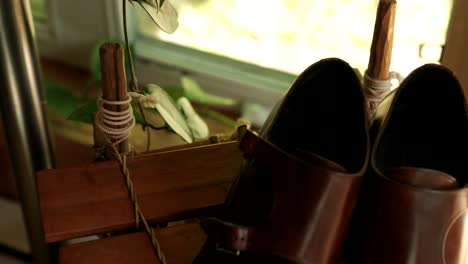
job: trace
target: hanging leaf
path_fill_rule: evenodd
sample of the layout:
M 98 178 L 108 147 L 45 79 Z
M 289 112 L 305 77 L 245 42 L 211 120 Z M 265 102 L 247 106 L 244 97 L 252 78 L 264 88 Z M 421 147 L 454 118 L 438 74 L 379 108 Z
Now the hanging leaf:
M 186 122 L 191 131 L 194 138 L 197 139 L 201 139 L 208 138 L 209 134 L 209 130 L 208 126 L 204 120 L 198 115 L 187 98 L 186 97 L 182 97 L 178 99 L 177 103 L 185 117 L 186 118 Z
M 174 33 L 178 26 L 179 25 L 177 12 L 170 2 L 166 1 L 160 1 L 159 4 L 154 1 L 148 0 L 138 0 L 138 3 L 145 11 L 159 28 L 167 33 Z
M 159 112 L 155 109 L 145 109 L 142 111 L 145 111 L 145 115 L 146 119 L 150 126 L 157 129 L 159 128 L 163 128 L 166 126 L 166 122 L 165 121 Z
M 171 129 L 179 135 L 186 141 L 189 143 L 193 142 L 192 134 L 182 114 L 175 103 L 172 99 L 163 89 L 158 86 L 150 83 L 147 87 L 147 92 L 153 96 L 156 97 L 157 101 L 156 108 Z
M 150 126 L 157 129 L 166 127 L 166 123 L 162 117 L 156 109 L 143 108 L 144 113 L 149 126 Z M 142 121 L 141 123 L 143 124 L 143 118 L 141 114 L 140 113 L 140 109 L 139 107 L 136 103 L 134 107 L 133 107 L 135 115 L 137 115 L 141 117 Z
M 44 84 L 46 92 L 47 104 L 52 110 L 65 117 L 69 116 L 74 110 L 78 105 L 78 99 L 72 94 L 71 90 L 64 85 L 63 84 L 49 81 L 45 81 Z
M 202 90 L 198 83 L 194 80 L 186 76 L 182 76 L 181 79 L 182 88 L 184 89 L 184 95 L 191 101 L 197 102 L 203 104 L 214 105 L 231 106 L 236 104 L 236 101 L 232 99 L 214 95 L 209 94 Z

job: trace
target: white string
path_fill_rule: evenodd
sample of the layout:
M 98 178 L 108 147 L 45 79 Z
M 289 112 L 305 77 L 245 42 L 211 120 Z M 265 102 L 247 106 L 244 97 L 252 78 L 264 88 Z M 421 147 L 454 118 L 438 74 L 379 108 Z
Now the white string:
M 393 72 L 390 72 L 390 79 L 394 79 L 398 80 L 398 84 L 401 84 L 405 78 L 398 72 L 395 71 L 391 71 Z
M 397 80 L 399 85 L 403 81 L 404 77 L 400 73 L 396 72 L 390 72 L 390 78 L 387 80 L 381 80 L 375 79 L 371 77 L 365 71 L 364 78 L 364 90 L 366 94 L 366 97 L 370 105 L 371 111 L 376 108 L 376 106 L 380 103 L 382 99 L 390 93 L 393 87 L 392 80 Z
M 128 95 L 134 99 L 139 99 L 145 97 L 145 95 L 141 93 L 137 92 L 128 92 Z
M 142 104 L 143 107 L 148 108 L 155 108 L 156 105 L 158 101 L 157 99 L 154 95 L 148 94 L 150 95 L 134 92 L 129 92 L 128 94 L 134 99 L 138 100 L 138 102 Z
M 98 129 L 107 137 L 112 140 L 112 144 L 116 145 L 122 142 L 128 138 L 135 124 L 135 119 L 133 115 L 133 110 L 130 103 L 133 98 L 129 96 L 127 100 L 121 101 L 112 101 L 104 99 L 101 96 L 98 100 L 98 111 L 96 116 L 97 120 L 96 124 Z M 115 106 L 127 106 L 127 109 L 122 111 L 115 111 L 104 108 L 104 104 Z
M 118 144 L 128 139 L 129 135 L 135 124 L 135 120 L 131 104 L 132 98 L 142 98 L 145 96 L 138 93 L 129 92 L 129 96 L 126 100 L 120 101 L 112 101 L 104 99 L 101 96 L 98 100 L 98 105 L 97 120 L 96 124 L 98 129 L 106 138 L 111 140 L 111 146 L 115 156 L 117 157 L 121 165 L 122 170 L 134 209 L 135 221 L 136 227 L 138 230 L 140 222 L 142 222 L 146 232 L 150 237 L 153 247 L 156 251 L 157 256 L 162 264 L 167 264 L 164 254 L 157 239 L 153 228 L 150 227 L 139 205 L 133 181 L 132 181 L 127 164 L 127 153 L 119 153 L 116 147 Z M 113 111 L 104 108 L 104 104 L 116 106 L 127 106 L 127 109 L 122 111 Z

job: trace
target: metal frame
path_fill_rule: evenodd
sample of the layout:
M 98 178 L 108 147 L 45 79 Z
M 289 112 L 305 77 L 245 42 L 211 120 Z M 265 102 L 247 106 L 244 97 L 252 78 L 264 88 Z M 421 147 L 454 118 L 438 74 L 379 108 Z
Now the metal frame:
M 39 68 L 37 52 L 33 35 L 32 22 L 28 0 L 1 0 L 0 6 L 0 104 L 9 152 L 13 164 L 18 191 L 21 202 L 34 263 L 46 264 L 51 262 L 48 246 L 45 241 L 37 192 L 35 171 L 54 167 L 54 155 L 45 108 L 46 103 L 44 99 Z

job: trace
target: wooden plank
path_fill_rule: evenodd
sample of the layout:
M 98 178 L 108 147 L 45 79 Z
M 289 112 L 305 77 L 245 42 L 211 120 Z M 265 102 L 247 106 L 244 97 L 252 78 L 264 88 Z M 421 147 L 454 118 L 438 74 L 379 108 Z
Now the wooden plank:
M 128 163 L 143 212 L 151 223 L 177 220 L 198 215 L 212 214 L 223 203 L 230 184 L 238 172 L 242 158 L 236 142 L 217 144 L 140 156 L 129 159 Z M 47 242 L 55 242 L 73 238 L 131 228 L 134 224 L 134 216 L 132 207 L 118 163 L 114 161 L 108 161 L 71 168 L 42 171 L 38 173 L 38 188 L 44 228 Z
M 153 249 L 150 241 L 146 233 L 139 232 L 126 235 L 119 236 L 63 247 L 59 249 L 59 264 L 95 264 L 108 263 L 119 264 L 150 263 L 158 264 L 159 262 Z M 205 240 L 205 235 L 198 224 L 185 224 L 159 230 L 157 233 L 158 240 L 169 264 L 186 264 L 191 263 L 200 250 Z

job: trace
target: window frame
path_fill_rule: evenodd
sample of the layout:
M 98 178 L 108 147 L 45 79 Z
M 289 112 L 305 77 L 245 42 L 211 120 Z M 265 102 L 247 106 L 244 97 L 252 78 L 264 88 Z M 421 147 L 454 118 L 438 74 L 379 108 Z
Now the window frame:
M 269 106 L 273 105 L 289 87 L 296 77 L 295 75 L 265 68 L 251 64 L 168 43 L 147 38 L 138 32 L 135 7 L 128 3 L 128 29 L 130 41 L 134 43 L 136 65 L 138 78 L 145 83 L 149 82 L 164 85 L 178 83 L 181 75 L 188 75 L 200 82 L 204 89 L 217 94 L 248 102 L 263 104 Z M 90 55 L 95 43 L 105 39 L 123 40 L 123 35 L 121 14 L 122 2 L 117 0 L 44 0 L 46 4 L 47 23 L 36 25 L 36 37 L 41 56 L 83 68 L 88 69 Z M 75 13 L 86 13 L 86 21 L 76 19 Z
M 155 82 L 161 85 L 167 85 L 178 83 L 181 75 L 188 75 L 199 82 L 205 90 L 233 98 L 239 100 L 271 106 L 286 92 L 297 76 L 295 75 L 271 69 L 229 58 L 185 47 L 170 43 L 148 38 L 141 35 L 135 40 L 135 50 L 138 60 L 137 65 L 141 78 L 145 82 Z
M 46 7 L 46 12 L 47 20 L 45 24 L 35 24 L 36 38 L 38 48 L 41 56 L 52 59 L 83 68 L 88 68 L 90 55 L 93 48 L 98 41 L 105 39 L 120 39 L 123 34 L 121 27 L 115 26 L 121 24 L 120 13 L 121 7 L 115 4 L 120 1 L 98 0 L 82 0 L 78 1 L 70 0 L 44 0 Z M 131 13 L 129 17 L 132 21 Z
M 455 73 L 466 93 L 468 96 L 468 50 L 466 46 L 468 42 L 468 17 L 466 16 L 468 9 L 468 2 L 461 0 L 453 0 L 453 6 L 448 28 L 447 33 L 445 46 L 443 51 L 443 55 L 441 60 L 441 64 L 448 67 Z
M 136 11 L 128 2 L 128 29 L 130 41 L 134 43 L 137 72 L 138 78 L 144 83 L 155 83 L 161 85 L 168 85 L 177 83 L 182 75 L 188 75 L 200 82 L 203 88 L 210 92 L 225 96 L 229 96 L 245 102 L 259 103 L 271 107 L 288 89 L 297 76 L 292 74 L 266 68 L 162 41 L 147 38 L 138 32 Z M 88 68 L 90 55 L 95 43 L 105 39 L 123 39 L 121 12 L 122 4 L 121 0 L 44 0 L 46 3 L 47 25 L 36 25 L 37 41 L 41 55 L 83 68 Z M 455 0 L 446 40 L 442 64 L 455 68 L 455 71 L 461 73 L 468 68 L 468 53 L 459 48 L 468 36 L 468 27 L 458 21 L 464 21 L 464 10 L 468 11 L 468 5 L 462 1 Z M 463 81 L 468 85 L 468 77 L 462 77 Z M 465 56 L 457 55 L 461 51 Z M 460 30 L 466 33 L 460 35 Z

